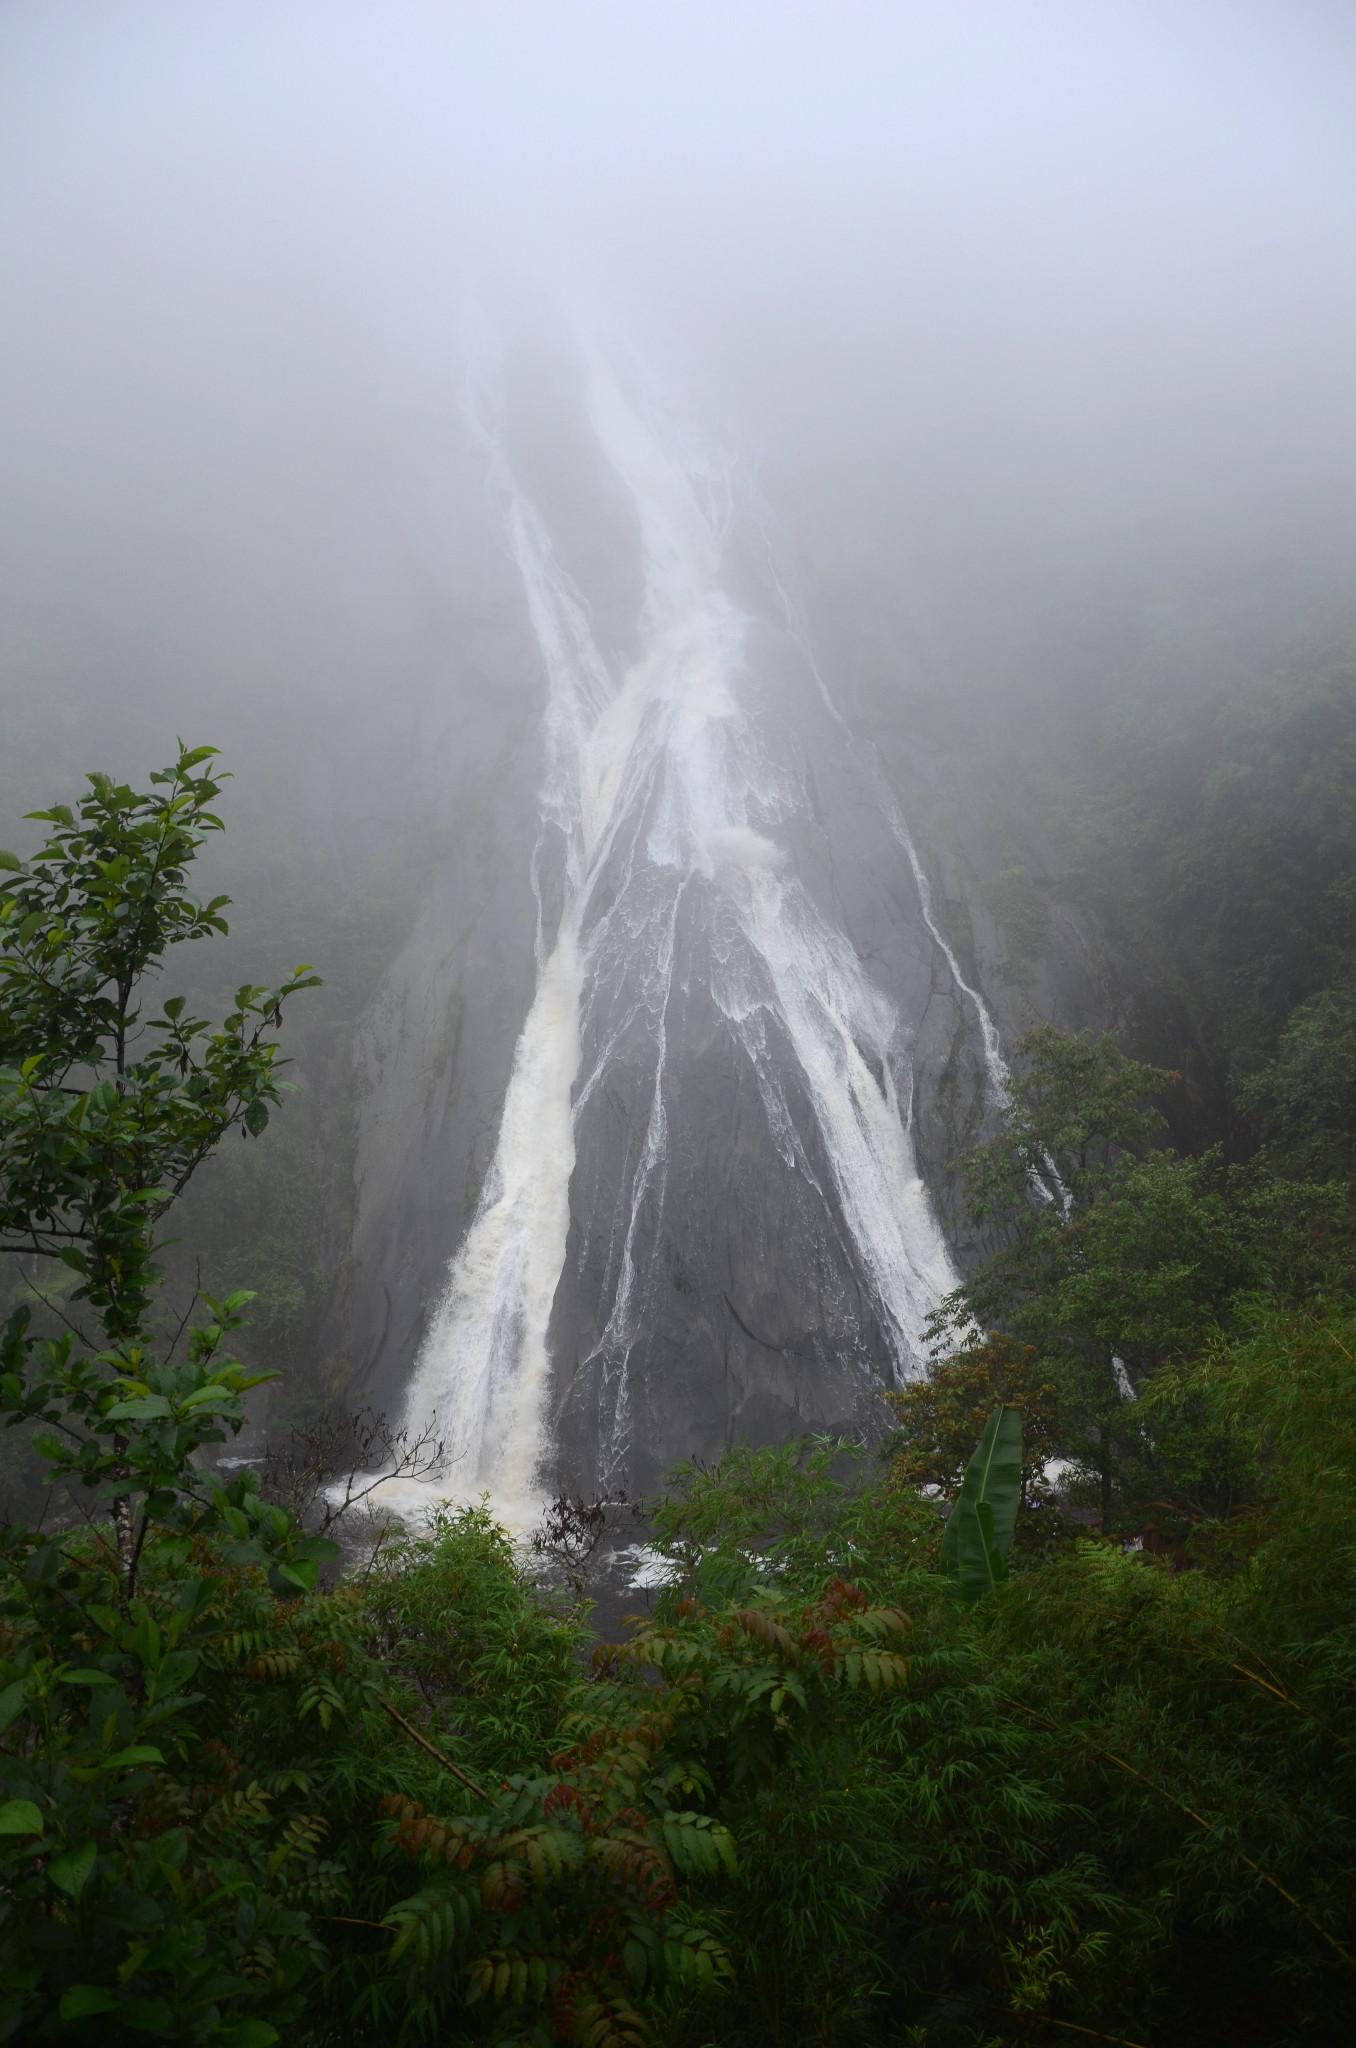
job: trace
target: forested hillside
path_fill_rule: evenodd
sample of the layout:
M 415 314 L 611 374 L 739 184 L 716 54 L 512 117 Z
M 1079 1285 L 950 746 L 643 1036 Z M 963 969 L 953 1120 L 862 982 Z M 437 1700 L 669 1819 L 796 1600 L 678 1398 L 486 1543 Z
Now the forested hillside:
M 1071 780 L 1059 823 L 1072 883 L 1107 933 L 1137 1042 L 1147 1055 L 1185 1069 L 1199 1100 L 1200 1131 L 1221 1137 L 1237 1157 L 1259 1136 L 1290 1165 L 1344 1174 L 1353 1166 L 1353 975 L 1356 971 L 1356 642 L 1349 631 L 1305 634 L 1275 672 L 1238 681 L 1195 704 L 1170 694 L 1108 708 L 1064 754 Z
M 1185 1081 L 1104 1036 L 1030 1030 L 997 1133 L 960 1163 L 968 1204 L 992 1248 L 939 1314 L 933 1377 L 895 1398 L 897 1428 L 880 1451 L 815 1441 L 684 1468 L 641 1511 L 652 1564 L 644 1618 L 598 1642 L 587 1591 L 616 1543 L 635 1540 L 636 1505 L 564 1501 L 526 1550 L 472 1504 L 414 1535 L 324 1489 L 363 1435 L 338 1406 L 289 1441 L 280 1403 L 271 1459 L 216 1465 L 289 1329 L 313 1213 L 278 1058 L 314 989 L 304 969 L 197 1011 L 169 991 L 222 912 L 187 886 L 222 793 L 207 755 L 181 755 L 143 794 L 101 778 L 44 816 L 38 853 L 4 858 L 0 1174 L 10 1277 L 0 1396 L 12 1443 L 54 1482 L 49 1505 L 15 1459 L 0 1589 L 0 2038 L 177 2042 L 572 2041 L 589 2048 L 818 2043 L 1046 2044 L 1073 2037 L 1196 2048 L 1346 2040 L 1356 2005 L 1352 1668 L 1356 1388 L 1350 1254 L 1352 817 L 1349 793 L 1356 672 L 1327 647 L 1241 694 L 1079 736 L 1052 835 L 1129 1001 L 1126 1042 L 1178 1064 Z M 157 1243 L 194 1217 L 190 1251 L 260 1294 L 204 1292 L 186 1321 L 163 1302 Z M 300 1357 L 301 1416 L 326 1394 L 323 1364 Z M 252 1366 L 232 1354 L 253 1316 L 266 1334 Z M 216 1170 L 218 1188 L 193 1212 L 177 1195 Z

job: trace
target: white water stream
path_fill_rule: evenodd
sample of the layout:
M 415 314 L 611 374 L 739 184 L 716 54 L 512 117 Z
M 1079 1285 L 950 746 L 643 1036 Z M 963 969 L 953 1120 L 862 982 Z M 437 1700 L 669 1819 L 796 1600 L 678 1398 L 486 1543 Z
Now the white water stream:
M 389 1505 L 411 1512 L 453 1488 L 462 1499 L 484 1488 L 509 1526 L 526 1527 L 536 1516 L 549 1387 L 548 1322 L 566 1251 L 576 1121 L 603 1082 L 619 1038 L 647 1045 L 648 1119 L 627 1153 L 629 1223 L 603 1337 L 603 1452 L 622 1456 L 628 1432 L 626 1360 L 642 1311 L 636 1235 L 663 1198 L 667 1156 L 664 1086 L 679 909 L 694 887 L 712 907 L 711 996 L 754 1071 L 773 1137 L 787 1163 L 810 1175 L 769 1042 L 793 1049 L 797 1088 L 811 1103 L 839 1208 L 902 1374 L 917 1373 L 927 1352 L 926 1319 L 957 1278 L 915 1159 L 909 1104 L 896 1093 L 902 1021 L 795 875 L 777 832 L 804 801 L 804 790 L 740 703 L 747 624 L 721 579 L 731 495 L 728 471 L 613 352 L 587 344 L 588 415 L 598 448 L 634 505 L 645 566 L 638 661 L 615 675 L 595 641 L 584 602 L 558 563 L 543 522 L 514 479 L 492 429 L 482 427 L 547 680 L 547 770 L 542 794 L 543 848 L 563 849 L 563 898 L 554 931 L 541 916 L 536 995 L 517 1044 L 493 1165 L 416 1364 L 403 1421 L 412 1433 L 434 1425 L 452 1460 L 440 1485 L 389 1485 Z M 979 1020 L 991 1088 L 1007 1077 L 995 1030 L 934 922 L 925 877 L 906 829 L 891 809 L 891 820 L 910 862 L 927 925 Z

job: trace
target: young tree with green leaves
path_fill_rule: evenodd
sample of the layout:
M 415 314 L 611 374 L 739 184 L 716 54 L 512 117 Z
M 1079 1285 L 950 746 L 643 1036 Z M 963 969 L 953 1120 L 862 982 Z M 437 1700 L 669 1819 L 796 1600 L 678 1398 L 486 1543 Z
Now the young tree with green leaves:
M 244 1394 L 259 1381 L 221 1348 L 246 1295 L 212 1304 L 179 1363 L 155 1345 L 148 1316 L 159 1281 L 160 1224 L 199 1167 L 233 1127 L 257 1138 L 280 1099 L 278 1040 L 286 1002 L 319 978 L 303 965 L 276 988 L 245 983 L 221 1026 L 193 1016 L 181 994 L 157 1003 L 154 984 L 172 947 L 226 932 L 224 896 L 203 904 L 189 891 L 189 871 L 207 837 L 223 828 L 212 807 L 223 782 L 210 768 L 215 749 L 183 748 L 143 793 L 96 772 L 81 803 L 31 814 L 50 834 L 28 861 L 0 852 L 0 1251 L 18 1260 L 55 1259 L 79 1276 L 73 1300 L 87 1302 L 99 1322 L 104 1346 L 86 1357 L 71 1332 L 55 1342 L 30 1339 L 28 1308 L 17 1308 L 5 1329 L 0 1397 L 10 1423 L 37 1420 L 52 1479 L 77 1478 L 113 1510 L 124 1604 L 134 1596 L 139 1556 L 150 1520 L 168 1515 L 190 1480 L 192 1452 L 242 1424 Z

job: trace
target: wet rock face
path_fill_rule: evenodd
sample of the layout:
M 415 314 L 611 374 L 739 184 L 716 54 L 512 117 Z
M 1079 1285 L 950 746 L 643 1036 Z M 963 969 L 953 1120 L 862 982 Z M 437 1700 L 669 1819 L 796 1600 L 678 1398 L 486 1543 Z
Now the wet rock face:
M 952 1162 L 995 1127 L 997 1097 L 977 991 L 996 1001 L 1009 1048 L 1034 989 L 1033 1013 L 1081 1023 L 1094 1006 L 1061 919 L 1019 988 L 976 874 L 983 818 L 949 851 L 938 839 L 921 849 L 935 904 L 974 903 L 964 947 L 926 903 L 896 791 L 927 780 L 917 760 L 902 775 L 842 721 L 756 572 L 740 573 L 738 628 L 693 567 L 695 647 L 733 647 L 706 700 L 671 683 L 634 691 L 634 722 L 616 776 L 596 772 L 646 648 L 638 575 L 615 567 L 642 528 L 592 479 L 612 534 L 596 603 L 580 533 L 571 577 L 533 540 L 530 607 L 503 577 L 485 592 L 498 635 L 481 711 L 467 714 L 450 852 L 430 873 L 424 911 L 359 1031 L 355 1216 L 335 1325 L 369 1396 L 398 1414 L 430 1328 L 442 1328 L 444 1396 L 461 1337 L 439 1305 L 485 1188 L 520 1186 L 533 1161 L 518 1118 L 514 1175 L 499 1174 L 497 1135 L 539 976 L 562 942 L 580 963 L 573 1145 L 559 1279 L 546 1289 L 542 1486 L 647 1491 L 677 1460 L 821 1431 L 876 1436 L 889 1419 L 880 1392 L 926 1364 L 928 1312 L 985 1247 L 966 1231 Z M 532 1351 L 479 1269 L 478 1324 L 499 1348 L 483 1373 L 503 1469 L 504 1387 Z M 562 647 L 630 616 L 635 633 L 609 632 L 573 696 L 550 670 Z M 575 458 L 566 445 L 552 448 L 547 491 L 568 507 Z M 582 765 L 575 786 L 562 771 L 561 733 L 572 719 Z M 489 1468 L 469 1456 L 448 1484 L 473 1492 Z M 612 708 L 588 707 L 595 676 L 613 677 Z
M 889 1421 L 878 1392 L 898 1379 L 898 1355 L 861 1265 L 795 1052 L 770 1007 L 757 1021 L 765 1058 L 757 1067 L 711 989 L 719 980 L 722 881 L 719 874 L 690 881 L 679 916 L 672 990 L 663 1015 L 629 1014 L 624 980 L 614 1005 L 598 1012 L 580 1067 L 586 1078 L 610 1038 L 605 1078 L 577 1106 L 568 1244 L 549 1326 L 551 1482 L 586 1492 L 619 1484 L 644 1492 L 681 1457 L 716 1458 L 731 1442 L 777 1442 L 818 1431 L 877 1436 Z M 357 1222 L 350 1248 L 348 1344 L 374 1398 L 397 1414 L 419 1345 L 488 1170 L 518 1029 L 532 999 L 536 910 L 529 873 L 538 753 L 527 738 L 500 768 L 496 793 L 458 853 L 431 874 L 424 913 L 362 1027 Z M 793 876 L 842 931 L 900 1022 L 886 1057 L 899 1102 L 907 1107 L 918 1166 L 962 1271 L 977 1252 L 957 1214 L 951 1161 L 994 1122 L 973 1009 L 925 928 L 908 862 L 887 829 L 863 762 L 816 743 L 823 718 L 797 650 L 767 635 L 764 717 L 778 691 L 797 698 L 810 738 L 797 752 L 808 801 L 790 824 L 768 822 Z M 638 1192 L 637 1177 L 658 1101 L 665 1136 L 662 1170 Z M 780 1080 L 777 1100 L 768 1100 L 767 1073 Z
M 777 1146 L 757 1074 L 696 977 L 665 1019 L 673 1050 L 658 1081 L 668 1138 L 664 1169 L 635 1204 L 636 1152 L 651 1119 L 656 1078 L 649 1047 L 612 1064 L 606 1087 L 580 1116 L 568 1251 L 550 1325 L 559 1474 L 574 1484 L 650 1487 L 679 1456 L 715 1457 L 734 1440 L 760 1442 L 856 1424 L 874 1403 L 874 1388 L 893 1373 L 890 1347 L 854 1265 L 809 1105 L 794 1084 L 785 1090 L 786 1107 L 797 1127 L 800 1158 Z M 792 1063 L 791 1051 L 769 1034 L 768 1056 Z
M 533 824 L 523 793 L 510 784 L 489 806 L 481 828 L 433 868 L 417 923 L 361 1023 L 353 1057 L 358 1121 L 352 1227 L 332 1321 L 334 1348 L 350 1361 L 366 1398 L 392 1416 L 398 1415 L 431 1308 L 445 1282 L 448 1260 L 466 1229 L 493 1153 L 494 1131 L 511 1067 L 516 1023 L 528 1008 L 534 977 L 531 892 L 526 872 L 504 857 L 504 846 L 520 845 Z M 533 749 L 523 748 L 524 760 L 513 764 L 530 792 Z
M 595 1017 L 581 1072 L 596 1071 L 607 1045 L 605 1082 L 578 1104 L 569 1241 L 550 1326 L 557 1475 L 572 1485 L 651 1487 L 679 1457 L 715 1458 L 733 1441 L 774 1442 L 816 1431 L 877 1435 L 887 1416 L 878 1394 L 900 1378 L 899 1350 L 844 1213 L 837 1159 L 772 989 L 748 960 L 737 965 L 752 1014 L 732 1023 L 729 971 L 740 945 L 739 884 L 719 869 L 685 884 L 675 940 L 676 959 L 663 1016 L 628 1012 L 626 983 Z M 925 926 L 908 862 L 883 813 L 870 762 L 847 750 L 803 656 L 785 637 L 766 629 L 750 636 L 748 689 L 755 718 L 778 727 L 790 800 L 784 813 L 758 821 L 784 856 L 779 886 L 799 885 L 829 930 L 840 933 L 895 1016 L 886 1044 L 858 1046 L 883 1098 L 890 1084 L 921 1152 L 949 1157 L 983 1112 L 984 1078 L 964 1000 Z M 641 1155 L 658 1125 L 663 1165 L 647 1177 Z

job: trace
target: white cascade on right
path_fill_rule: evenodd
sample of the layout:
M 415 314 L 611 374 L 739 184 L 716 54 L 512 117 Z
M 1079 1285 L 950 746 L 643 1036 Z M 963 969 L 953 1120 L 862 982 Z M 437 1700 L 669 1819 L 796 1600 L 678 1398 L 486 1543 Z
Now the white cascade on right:
M 595 641 L 585 604 L 557 560 L 544 522 L 517 484 L 494 431 L 482 427 L 547 681 L 543 827 L 565 854 L 559 917 L 539 934 L 537 994 L 519 1036 L 493 1164 L 415 1367 L 404 1422 L 414 1432 L 433 1426 L 454 1459 L 436 1493 L 488 1491 L 500 1515 L 520 1528 L 534 1518 L 548 1436 L 548 1322 L 567 1247 L 575 1121 L 605 1080 L 620 1035 L 649 1046 L 648 1116 L 623 1169 L 629 1228 L 598 1352 L 603 1360 L 602 1467 L 624 1460 L 629 1427 L 626 1362 L 646 1306 L 638 1263 L 641 1209 L 662 1204 L 668 1151 L 664 1089 L 679 903 L 698 877 L 720 923 L 710 948 L 712 997 L 752 1067 L 774 1139 L 787 1161 L 809 1174 L 779 1069 L 790 1046 L 860 1269 L 904 1377 L 923 1369 L 929 1316 L 958 1280 L 915 1157 L 908 1099 L 900 1100 L 901 1017 L 794 873 L 777 833 L 805 796 L 740 700 L 747 622 L 722 583 L 722 559 L 732 493 L 729 470 L 656 393 L 635 361 L 586 338 L 589 420 L 599 451 L 634 505 L 645 566 L 637 661 L 616 675 Z M 992 1021 L 935 926 L 923 871 L 900 821 L 927 922 L 978 1015 L 991 1087 L 1005 1074 Z

